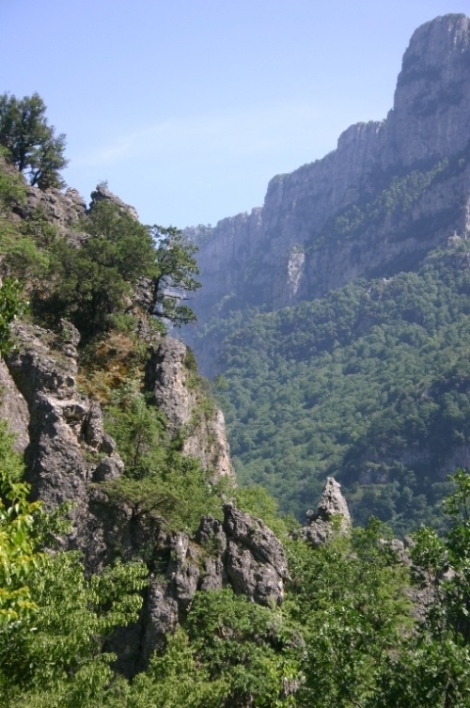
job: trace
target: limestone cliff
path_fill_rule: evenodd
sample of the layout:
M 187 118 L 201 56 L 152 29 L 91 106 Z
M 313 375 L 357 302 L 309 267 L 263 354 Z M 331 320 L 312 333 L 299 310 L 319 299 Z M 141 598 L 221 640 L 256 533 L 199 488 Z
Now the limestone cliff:
M 314 546 L 318 546 L 324 544 L 336 533 L 345 533 L 349 531 L 351 527 L 351 519 L 347 503 L 341 491 L 341 486 L 334 478 L 328 477 L 321 499 L 316 512 L 310 509 L 307 513 L 308 525 L 302 528 L 298 535 L 299 535 Z
M 180 341 L 166 336 L 156 347 L 152 347 L 148 362 L 146 379 L 147 387 L 152 392 L 155 404 L 167 417 L 170 435 L 173 439 L 179 436 L 183 439 L 183 452 L 199 459 L 203 467 L 211 473 L 214 480 L 227 476 L 234 479 L 234 474 L 230 459 L 230 453 L 225 431 L 225 423 L 222 411 L 216 408 L 202 389 L 202 380 L 196 374 L 195 365 L 185 345 Z
M 150 569 L 158 567 L 159 573 L 150 572 L 144 605 L 138 623 L 110 639 L 110 645 L 118 654 L 118 666 L 127 676 L 144 667 L 155 647 L 163 645 L 167 633 L 174 630 L 189 608 L 196 592 L 230 587 L 263 605 L 282 603 L 287 569 L 285 553 L 278 539 L 261 521 L 239 510 L 232 504 L 226 504 L 221 521 L 209 516 L 203 517 L 196 535 L 168 530 L 164 518 L 151 510 L 139 510 L 123 497 L 114 497 L 102 483 L 118 479 L 125 470 L 113 439 L 105 432 L 101 406 L 77 388 L 77 359 L 78 331 L 64 320 L 58 333 L 34 325 L 18 322 L 13 326 L 14 348 L 1 363 L 0 374 L 2 383 L 1 410 L 12 431 L 17 434 L 17 446 L 25 452 L 26 478 L 31 485 L 33 497 L 41 499 L 50 510 L 65 502 L 69 504 L 70 532 L 63 540 L 64 547 L 82 551 L 88 571 L 95 572 L 116 558 L 145 558 Z M 189 376 L 184 364 L 187 348 L 177 340 L 163 338 L 160 344 L 151 350 L 148 369 L 153 385 L 154 402 L 167 417 L 170 435 L 181 435 L 184 453 L 198 457 L 216 481 L 222 475 L 233 477 L 222 418 L 215 409 L 200 410 L 196 382 L 187 387 Z
M 290 174 L 275 176 L 269 184 L 263 207 L 219 222 L 214 228 L 186 230 L 200 245 L 199 261 L 203 286 L 194 306 L 201 321 L 208 320 L 212 315 L 256 305 L 274 309 L 319 296 L 356 278 L 390 274 L 414 266 L 431 249 L 455 232 L 465 237 L 469 228 L 470 184 L 470 19 L 462 15 L 448 15 L 434 20 L 416 30 L 405 53 L 392 108 L 384 122 L 360 123 L 349 128 L 339 137 L 337 149 L 322 159 L 302 167 Z M 215 358 L 212 350 L 207 352 L 207 364 Z M 204 347 L 195 344 L 198 354 Z
M 128 676 L 145 667 L 155 648 L 164 646 L 166 634 L 174 630 L 189 610 L 196 592 L 230 588 L 265 606 L 282 604 L 288 571 L 285 551 L 273 532 L 260 520 L 219 499 L 220 520 L 206 513 L 196 532 L 176 531 L 158 509 L 118 493 L 112 485 L 122 480 L 126 470 L 114 439 L 105 431 L 104 411 L 90 381 L 86 381 L 79 356 L 80 333 L 72 323 L 62 318 L 59 328 L 50 329 L 29 321 L 15 321 L 11 327 L 12 348 L 0 360 L 0 412 L 15 435 L 17 449 L 24 453 L 26 479 L 30 484 L 32 497 L 41 500 L 50 511 L 65 503 L 71 528 L 61 541 L 63 548 L 81 550 L 87 572 L 93 573 L 117 559 L 143 559 L 150 574 L 138 623 L 113 635 L 108 646 L 118 655 L 117 667 Z M 138 342 L 148 360 L 140 369 L 139 391 L 147 395 L 150 404 L 158 409 L 166 438 L 183 455 L 198 459 L 209 478 L 208 489 L 224 476 L 235 486 L 222 413 L 214 406 L 198 372 L 194 357 L 182 342 L 153 330 L 148 322 Z M 29 187 L 25 203 L 17 206 L 14 218 L 29 221 L 37 211 L 78 249 L 88 235 L 80 233 L 80 219 L 88 210 L 76 191 L 40 190 Z M 94 192 L 91 207 L 102 199 L 113 200 L 120 210 L 131 209 L 108 191 L 101 188 Z M 143 286 L 140 282 L 135 293 L 137 303 L 128 306 L 136 310 Z M 112 346 L 109 342 L 104 355 L 110 368 Z M 167 474 L 179 474 L 170 468 Z

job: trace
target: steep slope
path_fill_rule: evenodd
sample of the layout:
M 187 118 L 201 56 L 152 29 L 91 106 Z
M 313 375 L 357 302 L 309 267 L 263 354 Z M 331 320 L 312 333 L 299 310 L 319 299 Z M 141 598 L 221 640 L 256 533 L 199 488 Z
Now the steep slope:
M 434 247 L 454 232 L 465 234 L 468 228 L 470 105 L 470 19 L 462 15 L 447 15 L 416 29 L 405 54 L 396 89 L 393 108 L 383 122 L 354 124 L 339 137 L 337 149 L 319 161 L 304 166 L 290 174 L 277 176 L 270 182 L 263 207 L 219 222 L 213 229 L 201 227 L 186 230 L 200 245 L 199 262 L 203 287 L 195 301 L 198 317 L 203 323 L 213 315 L 255 306 L 270 310 L 322 295 L 359 277 L 388 276 L 405 268 L 411 269 Z M 205 349 L 195 333 L 192 342 L 201 356 L 204 373 L 211 372 L 215 355 L 204 356 Z
M 25 461 L 25 480 L 30 484 L 31 496 L 53 512 L 62 506 L 71 526 L 60 538 L 61 549 L 80 551 L 86 573 L 96 576 L 117 562 L 143 561 L 148 569 L 142 606 L 137 622 L 107 637 L 107 649 L 117 653 L 116 667 L 128 677 L 145 668 L 156 648 L 164 647 L 168 636 L 183 622 L 198 591 L 231 590 L 266 608 L 282 604 L 287 573 L 286 553 L 277 537 L 265 524 L 228 501 L 237 495 L 223 416 L 209 396 L 193 356 L 182 342 L 166 335 L 140 305 L 145 283 L 129 288 L 121 318 L 97 332 L 84 338 L 72 321 L 57 318 L 48 303 L 54 303 L 56 253 L 66 253 L 68 266 L 91 238 L 89 216 L 102 201 L 111 205 L 97 237 L 100 247 L 118 238 L 122 225 L 131 232 L 136 223 L 136 212 L 102 187 L 93 193 L 90 210 L 75 191 L 41 190 L 34 188 L 23 189 L 20 199 L 0 214 L 3 276 L 20 275 L 28 251 L 34 255 L 23 284 L 34 305 L 26 318 L 10 323 L 10 343 L 0 361 L 2 425 L 5 420 Z M 37 267 L 51 268 L 50 278 L 37 279 Z M 73 293 L 80 285 L 73 281 Z
M 352 283 L 322 298 L 268 314 L 253 315 L 243 327 L 234 324 L 219 356 L 224 378 L 216 380 L 226 414 L 234 463 L 241 483 L 257 482 L 267 487 L 278 499 L 282 509 L 301 517 L 304 509 L 314 503 L 326 475 L 333 475 L 342 481 L 355 521 L 366 522 L 371 512 L 392 523 L 403 534 L 414 525 L 439 519 L 441 497 L 447 492 L 446 477 L 459 466 L 468 467 L 470 460 L 469 396 L 470 372 L 469 241 L 453 237 L 446 248 L 433 252 L 417 271 L 399 274 L 392 278 Z
M 355 519 L 364 522 L 372 512 L 392 522 L 401 531 L 437 516 L 448 473 L 469 463 L 468 396 L 468 250 L 470 190 L 470 18 L 450 14 L 423 25 L 414 34 L 404 56 L 392 109 L 384 122 L 353 125 L 340 136 L 337 149 L 323 159 L 270 181 L 263 208 L 222 221 L 213 229 L 187 230 L 199 243 L 203 288 L 195 303 L 201 323 L 188 337 L 207 375 L 224 374 L 220 401 L 224 401 L 235 465 L 241 481 L 263 483 L 278 498 L 283 509 L 299 516 L 315 501 L 325 475 L 336 475 L 345 485 Z

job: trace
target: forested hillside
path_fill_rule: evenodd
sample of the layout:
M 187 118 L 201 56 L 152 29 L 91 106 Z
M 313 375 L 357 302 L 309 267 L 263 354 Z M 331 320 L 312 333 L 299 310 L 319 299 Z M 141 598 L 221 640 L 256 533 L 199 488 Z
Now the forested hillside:
M 259 482 L 276 496 L 283 510 L 301 518 L 306 509 L 315 503 L 325 475 L 333 475 L 343 482 L 355 521 L 365 523 L 371 513 L 391 523 L 402 534 L 424 522 L 439 522 L 441 498 L 448 488 L 447 477 L 457 461 L 470 458 L 470 269 L 469 242 L 456 237 L 442 250 L 433 251 L 418 270 L 375 281 L 360 280 L 332 293 L 328 297 L 266 314 L 253 315 L 249 324 L 226 337 L 219 363 L 224 375 L 215 380 L 227 415 L 234 461 L 241 483 Z
M 251 213 L 228 218 L 211 228 L 187 230 L 201 247 L 198 258 L 203 286 L 194 304 L 201 323 L 186 335 L 202 363 L 203 371 L 213 378 L 226 416 L 236 471 L 242 483 L 260 482 L 276 496 L 283 510 L 302 519 L 305 509 L 314 504 L 326 474 L 341 479 L 356 523 L 364 523 L 372 512 L 403 534 L 424 522 L 442 523 L 441 500 L 448 489 L 447 476 L 454 468 L 470 466 L 469 427 L 469 321 L 470 91 L 470 19 L 462 15 L 446 15 L 417 28 L 404 55 L 392 109 L 384 121 L 353 125 L 339 137 L 337 149 L 322 159 L 270 180 L 264 205 Z
M 303 708 L 468 707 L 470 692 L 468 603 L 470 596 L 468 564 L 470 477 L 460 469 L 449 482 L 446 537 L 425 526 L 405 542 L 393 538 L 390 529 L 372 517 L 364 527 L 351 527 L 349 510 L 335 479 L 327 479 L 318 507 L 305 527 L 279 516 L 275 502 L 262 487 L 235 487 L 222 421 L 191 351 L 167 333 L 167 327 L 192 320 L 192 312 L 179 298 L 198 287 L 194 248 L 177 229 L 144 226 L 134 211 L 100 183 L 87 206 L 76 190 L 59 191 L 63 139 L 58 141 L 57 162 L 45 169 L 41 183 L 29 185 L 8 140 L 0 164 L 0 704 L 8 708 L 249 708 L 253 706 Z M 411 356 L 393 360 L 411 386 L 402 404 L 416 408 L 416 426 L 449 424 L 460 441 L 466 439 L 466 427 L 458 422 L 462 401 L 454 396 L 455 380 L 464 393 L 468 371 L 464 366 L 468 261 L 466 243 L 455 237 L 447 248 L 430 256 L 421 272 L 371 284 L 357 283 L 320 301 L 301 305 L 310 321 L 309 333 L 298 326 L 297 307 L 259 318 L 226 349 L 227 363 L 235 373 L 245 353 L 257 349 L 252 369 L 269 405 L 281 415 L 271 423 L 280 430 L 269 444 L 282 439 L 282 419 L 288 419 L 289 398 L 270 401 L 269 361 L 278 361 L 291 383 L 291 366 L 302 368 L 314 356 L 332 362 L 296 403 L 313 411 L 324 395 L 347 397 L 347 378 L 363 391 L 365 408 L 381 394 L 380 384 L 365 386 L 362 366 L 388 369 L 387 336 Z M 25 130 L 21 118 L 43 103 L 35 98 L 0 103 L 0 133 L 5 114 Z M 27 166 L 36 169 L 53 134 L 39 130 L 29 143 Z M 344 454 L 344 440 L 324 435 L 320 441 L 332 456 Z M 400 418 L 403 391 L 389 381 L 389 404 Z M 233 375 L 233 394 L 242 404 L 248 388 L 240 386 Z M 424 342 L 446 338 L 447 353 Z M 450 391 L 449 405 L 441 410 L 440 391 Z M 407 435 L 406 425 L 396 420 L 396 437 Z M 353 359 L 359 348 L 369 347 L 369 357 Z M 414 357 L 415 344 L 422 344 L 422 364 Z M 350 350 L 346 367 L 340 344 Z M 253 419 L 249 402 L 243 421 Z
M 211 389 L 227 410 L 239 484 L 233 474 L 223 420 L 192 350 L 168 332 L 195 319 L 185 298 L 200 287 L 195 245 L 177 228 L 141 224 L 136 211 L 99 183 L 88 202 L 63 183 L 65 136 L 50 126 L 41 96 L 0 95 L 0 705 L 6 708 L 298 708 L 467 708 L 470 704 L 470 475 L 462 468 L 469 463 L 470 311 L 469 178 L 466 83 L 459 83 L 470 56 L 470 19 L 450 15 L 420 29 L 405 58 L 394 115 L 383 125 L 363 125 L 343 137 L 339 153 L 301 175 L 273 180 L 270 199 L 284 204 L 276 227 L 273 210 L 228 224 L 231 239 L 241 224 L 252 241 L 239 243 L 235 277 L 221 271 L 206 299 L 213 308 L 203 320 L 199 339 L 221 372 Z M 325 180 L 313 201 L 307 183 L 317 171 L 336 175 L 334 184 Z M 442 78 L 456 89 L 443 110 Z M 281 255 L 275 276 L 257 269 Z M 206 233 L 208 248 L 225 251 L 215 237 Z M 386 143 L 382 164 L 368 161 Z M 402 162 L 389 162 L 394 139 Z M 314 227 L 309 220 L 319 203 L 323 204 Z M 256 229 L 264 219 L 263 239 L 257 240 Z M 415 143 L 417 124 L 426 140 Z M 432 118 L 423 132 L 419 117 Z M 266 487 L 278 497 L 285 517 Z

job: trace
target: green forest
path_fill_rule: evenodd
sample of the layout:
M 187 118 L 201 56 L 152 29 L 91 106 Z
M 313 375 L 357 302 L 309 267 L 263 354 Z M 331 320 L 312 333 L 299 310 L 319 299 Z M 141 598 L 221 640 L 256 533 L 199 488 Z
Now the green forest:
M 441 522 L 440 503 L 449 488 L 447 480 L 454 450 L 469 443 L 470 329 L 468 242 L 456 237 L 444 248 L 431 252 L 418 270 L 372 281 L 358 280 L 322 298 L 270 313 L 245 312 L 243 326 L 238 311 L 222 322 L 216 318 L 202 330 L 206 338 L 216 331 L 226 334 L 217 365 L 221 373 L 215 380 L 215 391 L 225 411 L 236 470 L 242 483 L 263 485 L 278 499 L 282 511 L 302 519 L 306 510 L 316 502 L 326 475 L 332 475 L 342 482 L 356 523 L 364 524 L 372 513 L 392 525 L 400 535 L 423 523 Z
M 61 513 L 46 514 L 40 503 L 27 501 L 28 487 L 20 479 L 21 465 L 3 425 L 0 436 L 2 454 L 0 524 L 0 689 L 3 705 L 11 707 L 91 706 L 177 708 L 183 705 L 198 708 L 232 706 L 326 706 L 377 708 L 385 706 L 467 708 L 470 696 L 470 672 L 468 606 L 470 599 L 468 552 L 470 545 L 470 477 L 461 470 L 453 476 L 453 491 L 444 505 L 450 521 L 448 535 L 441 540 L 434 530 L 423 526 L 413 537 L 410 549 L 411 565 L 403 563 L 391 541 L 390 530 L 375 519 L 349 533 L 333 535 L 327 544 L 316 549 L 289 534 L 288 527 L 272 510 L 269 517 L 287 548 L 291 576 L 282 608 L 260 606 L 229 590 L 198 593 L 176 633 L 168 636 L 165 649 L 155 653 L 146 669 L 129 680 L 112 669 L 115 656 L 105 648 L 114 631 L 135 621 L 142 603 L 148 571 L 144 557 L 117 563 L 88 578 L 77 553 L 54 548 L 52 539 L 66 530 Z M 246 497 L 255 507 L 269 509 L 268 501 L 259 490 Z
M 226 343 L 224 376 L 216 380 L 216 392 L 226 407 L 241 486 L 214 481 L 197 459 L 183 455 L 183 438 L 169 436 L 167 419 L 148 397 L 143 383 L 149 345 L 165 338 L 168 326 L 191 321 L 193 314 L 171 290 L 191 292 L 198 287 L 195 250 L 177 229 L 145 226 L 114 204 L 98 201 L 66 236 L 39 207 L 27 211 L 28 189 L 59 185 L 64 138 L 46 129 L 43 105 L 36 96 L 20 105 L 40 122 L 22 163 L 6 138 L 0 166 L 0 352 L 5 362 L 18 345 L 13 327 L 19 320 L 67 343 L 79 332 L 77 377 L 82 397 L 90 396 L 102 406 L 106 433 L 113 436 L 126 469 L 117 479 L 90 481 L 90 488 L 105 501 L 108 515 L 128 509 L 132 520 L 170 535 L 184 533 L 201 568 L 216 551 L 210 538 L 196 553 L 195 533 L 203 516 L 220 520 L 226 500 L 269 525 L 284 546 L 289 569 L 282 603 L 257 604 L 229 587 L 197 592 L 178 617 L 178 626 L 137 671 L 124 671 L 112 646 L 122 630 L 135 627 L 155 579 L 171 584 L 172 565 L 155 542 L 134 545 L 131 558 L 116 542 L 107 564 L 97 571 L 85 566 L 85 549 L 67 547 L 66 539 L 73 537 L 73 502 L 48 510 L 25 479 L 25 462 L 5 419 L 0 425 L 0 703 L 7 708 L 237 708 L 261 707 L 466 708 L 470 705 L 470 475 L 459 469 L 450 478 L 438 467 L 447 460 L 448 446 L 468 442 L 468 247 L 459 241 L 429 256 L 419 272 L 372 283 L 359 282 L 318 301 L 269 315 L 258 314 Z M 318 502 L 326 475 L 333 473 L 344 483 L 356 522 L 351 530 L 332 517 L 328 540 L 317 548 L 302 539 L 295 516 Z M 190 351 L 184 362 L 189 387 L 197 391 L 201 416 L 213 410 L 213 403 Z M 19 101 L 0 101 L 0 134 L 15 135 Z M 413 532 L 399 548 L 392 535 L 401 529 Z M 150 299 L 138 298 L 142 277 L 150 287 Z

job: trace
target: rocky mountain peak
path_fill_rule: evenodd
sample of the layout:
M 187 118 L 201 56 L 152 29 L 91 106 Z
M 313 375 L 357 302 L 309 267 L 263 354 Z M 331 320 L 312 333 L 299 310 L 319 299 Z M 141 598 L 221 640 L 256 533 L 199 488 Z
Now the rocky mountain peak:
M 231 311 L 260 306 L 269 311 L 319 297 L 360 277 L 387 277 L 421 261 L 432 248 L 444 243 L 454 233 L 465 237 L 468 229 L 470 108 L 470 19 L 462 15 L 448 15 L 434 20 L 416 30 L 405 53 L 396 89 L 393 108 L 383 122 L 361 122 L 346 129 L 339 137 L 337 149 L 316 162 L 304 165 L 290 174 L 278 175 L 270 181 L 263 207 L 246 214 L 222 220 L 212 229 L 205 229 L 198 259 L 203 287 L 195 299 L 195 308 L 200 322 Z M 205 374 L 213 374 L 217 351 L 216 344 L 198 346 L 197 333 L 190 339 Z M 188 235 L 198 240 L 196 231 L 188 228 Z
M 416 29 L 412 36 L 408 47 L 405 52 L 403 59 L 402 71 L 398 80 L 398 84 L 410 79 L 411 75 L 417 77 L 419 71 L 424 72 L 432 68 L 442 74 L 446 74 L 453 62 L 455 55 L 464 54 L 470 47 L 470 18 L 462 14 L 450 14 L 436 18 L 422 25 Z
M 395 93 L 394 107 L 387 120 L 390 135 L 388 157 L 389 162 L 400 160 L 404 165 L 410 165 L 417 161 L 452 154 L 464 148 L 468 141 L 470 122 L 470 94 L 468 72 L 470 65 L 470 19 L 464 15 L 445 15 L 423 25 L 416 30 L 404 55 Z

